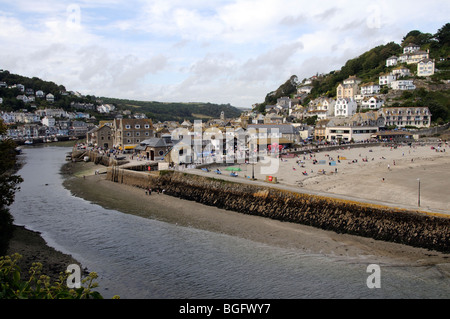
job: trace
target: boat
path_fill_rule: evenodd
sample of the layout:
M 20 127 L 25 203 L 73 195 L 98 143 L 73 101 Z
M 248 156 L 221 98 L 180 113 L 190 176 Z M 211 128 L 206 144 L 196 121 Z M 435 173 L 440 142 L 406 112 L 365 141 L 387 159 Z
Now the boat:
M 23 143 L 27 145 L 32 145 L 33 143 L 34 142 L 30 139 L 27 140 Z

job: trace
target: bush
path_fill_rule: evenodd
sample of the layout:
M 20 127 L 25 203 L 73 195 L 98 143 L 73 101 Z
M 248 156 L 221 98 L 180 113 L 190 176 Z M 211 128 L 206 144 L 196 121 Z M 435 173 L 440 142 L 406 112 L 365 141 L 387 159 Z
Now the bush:
M 38 263 L 33 263 L 29 270 L 29 278 L 26 280 L 22 278 L 21 270 L 16 263 L 23 257 L 17 253 L 10 256 L 6 256 L 0 257 L 0 299 L 103 299 L 100 293 L 91 290 L 99 285 L 93 281 L 97 278 L 96 272 L 91 272 L 86 278 L 81 281 L 88 286 L 74 289 L 69 289 L 66 283 L 69 273 L 61 273 L 59 279 L 52 284 L 49 276 L 41 274 L 42 268 L 42 264 Z

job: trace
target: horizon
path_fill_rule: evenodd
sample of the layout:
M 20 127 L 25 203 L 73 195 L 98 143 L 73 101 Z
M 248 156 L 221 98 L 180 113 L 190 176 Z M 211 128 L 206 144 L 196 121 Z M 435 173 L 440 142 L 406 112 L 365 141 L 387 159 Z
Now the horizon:
M 251 109 L 253 104 L 263 102 L 267 93 L 273 91 L 294 74 L 301 81 L 316 74 L 325 74 L 341 68 L 346 62 L 377 46 L 391 42 L 400 43 L 405 35 L 413 30 L 434 34 L 447 23 L 450 4 L 432 1 L 424 5 L 416 0 L 417 6 L 408 1 L 380 1 L 375 4 L 358 1 L 325 1 L 314 3 L 285 0 L 280 1 L 226 0 L 211 2 L 199 0 L 187 3 L 176 0 L 147 2 L 141 1 L 122 2 L 117 0 L 47 1 L 38 5 L 28 0 L 18 0 L 12 3 L 1 0 L 0 16 L 1 68 L 15 74 L 51 81 L 82 94 L 139 101 L 169 103 L 200 103 L 229 104 L 240 109 Z

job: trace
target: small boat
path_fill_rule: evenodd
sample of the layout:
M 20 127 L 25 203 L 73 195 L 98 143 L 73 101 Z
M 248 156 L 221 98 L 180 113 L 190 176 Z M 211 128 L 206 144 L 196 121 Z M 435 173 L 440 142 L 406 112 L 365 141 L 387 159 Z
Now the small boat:
M 32 145 L 33 143 L 33 141 L 29 139 L 25 141 L 24 144 L 28 145 Z

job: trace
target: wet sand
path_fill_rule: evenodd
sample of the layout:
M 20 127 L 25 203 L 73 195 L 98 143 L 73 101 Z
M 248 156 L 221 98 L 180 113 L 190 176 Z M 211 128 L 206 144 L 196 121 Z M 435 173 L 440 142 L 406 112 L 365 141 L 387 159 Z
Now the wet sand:
M 73 167 L 66 166 L 66 173 L 73 171 L 83 171 L 83 176 L 74 176 L 67 178 L 63 185 L 74 195 L 105 207 L 127 213 L 171 223 L 239 237 L 269 245 L 293 249 L 299 249 L 308 254 L 318 254 L 348 261 L 353 259 L 357 262 L 398 264 L 418 266 L 439 264 L 442 269 L 450 275 L 450 255 L 424 249 L 345 234 L 338 234 L 330 231 L 326 231 L 303 225 L 278 221 L 256 216 L 252 216 L 216 208 L 154 192 L 150 195 L 146 195 L 145 190 L 105 180 L 105 175 L 95 175 L 95 171 L 99 167 L 91 163 L 76 163 Z

